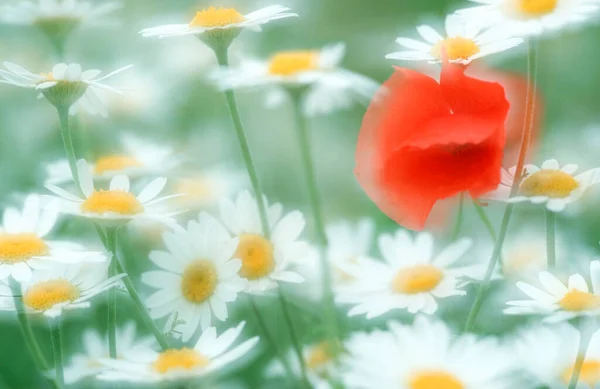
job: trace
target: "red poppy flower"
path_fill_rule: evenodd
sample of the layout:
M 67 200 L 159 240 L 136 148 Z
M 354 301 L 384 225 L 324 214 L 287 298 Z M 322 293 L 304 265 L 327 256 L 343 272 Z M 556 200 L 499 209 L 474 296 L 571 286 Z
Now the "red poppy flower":
M 425 75 L 408 69 L 397 68 L 395 73 L 384 85 L 384 89 L 371 104 L 365 116 L 358 140 L 355 173 L 359 182 L 368 195 L 384 213 L 405 227 L 418 230 L 422 229 L 433 206 L 438 201 L 467 191 L 475 199 L 499 185 L 505 139 L 504 124 L 509 107 L 502 85 L 487 82 L 465 76 L 463 65 L 444 63 L 440 83 Z

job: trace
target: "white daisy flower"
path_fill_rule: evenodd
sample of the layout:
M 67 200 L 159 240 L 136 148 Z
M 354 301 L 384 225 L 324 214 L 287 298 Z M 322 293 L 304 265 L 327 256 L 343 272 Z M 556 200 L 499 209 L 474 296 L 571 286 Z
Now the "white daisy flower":
M 72 384 L 85 378 L 95 376 L 106 369 L 101 363 L 101 359 L 110 358 L 108 337 L 103 334 L 102 335 L 95 330 L 86 330 L 81 341 L 82 348 L 81 352 L 74 354 L 65 368 L 65 383 Z M 123 359 L 125 350 L 131 350 L 138 347 L 146 347 L 155 342 L 154 338 L 150 338 L 138 339 L 136 335 L 136 326 L 134 322 L 129 322 L 116 330 L 117 359 Z
M 151 251 L 149 259 L 163 270 L 142 273 L 142 282 L 158 290 L 144 301 L 153 319 L 169 316 L 167 328 L 171 327 L 175 318 L 186 321 L 181 327 L 183 341 L 189 340 L 200 324 L 204 330 L 211 325 L 213 315 L 218 321 L 225 321 L 228 317 L 227 303 L 236 301 L 238 293 L 243 291 L 248 282 L 238 275 L 243 263 L 233 256 L 240 240 L 232 237 L 216 219 L 205 213 L 201 213 L 197 221 L 189 221 L 187 230 L 179 229 L 173 232 L 165 232 L 162 237 L 168 251 Z
M 117 175 L 126 175 L 131 178 L 156 175 L 165 173 L 175 168 L 179 164 L 180 159 L 174 156 L 174 152 L 173 148 L 165 144 L 157 144 L 151 143 L 131 135 L 122 136 L 121 143 L 123 146 L 123 153 L 118 153 L 108 154 L 98 157 L 94 162 L 89 164 L 94 180 L 105 180 L 114 178 Z M 65 159 L 47 165 L 46 170 L 47 176 L 46 183 L 58 185 L 73 181 L 71 171 L 67 160 Z
M 125 350 L 124 360 L 105 359 L 102 363 L 110 369 L 97 375 L 100 380 L 113 381 L 150 382 L 173 381 L 203 376 L 229 366 L 246 355 L 258 342 L 259 338 L 255 337 L 245 341 L 236 346 L 231 347 L 240 335 L 245 323 L 241 322 L 237 327 L 226 330 L 221 336 L 217 336 L 216 328 L 212 327 L 203 332 L 196 345 L 192 348 L 174 348 L 159 352 L 153 350 L 149 348 L 140 348 L 132 350 Z
M 104 262 L 77 264 L 58 264 L 43 271 L 34 272 L 30 279 L 21 283 L 21 298 L 25 311 L 31 313 L 40 313 L 48 317 L 56 317 L 61 315 L 64 310 L 82 309 L 90 307 L 90 300 L 101 293 L 120 284 L 120 279 L 127 274 L 122 274 L 108 279 L 108 271 L 109 261 Z M 0 310 L 15 310 L 12 291 L 8 286 L 0 284 Z
M 389 332 L 377 331 L 369 334 L 363 333 L 354 334 L 344 345 L 347 352 L 342 361 L 342 379 L 347 388 L 356 389 L 482 389 L 508 389 L 522 386 L 515 385 L 517 380 L 515 376 L 516 366 L 514 360 L 495 338 L 479 338 L 471 334 L 455 335 L 442 321 L 435 321 L 419 315 L 411 327 L 394 322 L 389 323 Z
M 206 209 L 212 207 L 224 198 L 228 198 L 234 194 L 249 186 L 247 172 L 228 168 L 224 166 L 214 166 L 193 175 L 175 179 L 173 187 L 174 193 L 182 194 L 177 198 L 177 202 L 187 209 Z
M 540 272 L 538 276 L 542 289 L 524 282 L 517 282 L 517 287 L 531 299 L 521 300 L 506 302 L 509 307 L 504 310 L 504 314 L 517 315 L 544 315 L 543 322 L 556 322 L 568 320 L 581 316 L 595 316 L 600 314 L 600 261 L 591 261 L 590 268 L 591 289 L 582 274 L 575 274 L 570 276 L 566 285 L 550 272 L 544 271 Z
M 307 369 L 307 378 L 313 389 L 333 389 L 333 387 L 328 380 L 333 377 L 337 377 L 338 370 L 334 356 L 330 351 L 330 345 L 326 342 L 322 342 L 304 346 L 302 351 L 305 365 Z M 275 360 L 266 368 L 266 375 L 269 377 L 276 377 L 285 376 L 286 372 L 282 364 L 279 360 Z M 290 363 L 292 371 L 297 377 L 301 377 L 301 367 L 294 351 L 289 350 L 287 359 Z
M 99 222 L 115 223 L 131 221 L 156 221 L 170 223 L 172 217 L 179 212 L 165 212 L 162 203 L 174 196 L 157 197 L 166 185 L 166 178 L 156 178 L 146 185 L 137 196 L 130 192 L 130 179 L 124 175 L 117 175 L 110 181 L 109 190 L 95 189 L 92 172 L 85 160 L 79 160 L 77 166 L 79 180 L 84 197 L 79 197 L 57 186 L 50 184 L 45 184 L 47 188 L 59 197 L 61 204 L 61 212 L 93 219 Z
M 511 36 L 507 30 L 495 28 L 485 30 L 471 21 L 456 15 L 447 15 L 445 23 L 446 34 L 440 34 L 432 27 L 425 25 L 418 26 L 416 30 L 425 42 L 408 38 L 400 37 L 395 41 L 408 50 L 386 54 L 387 59 L 410 60 L 425 60 L 433 63 L 442 61 L 444 56 L 451 62 L 467 64 L 476 59 L 510 49 L 523 43 L 523 39 Z
M 553 389 L 567 389 L 571 377 L 574 370 L 574 365 L 577 356 L 580 332 L 570 325 L 565 323 L 551 326 L 538 325 L 528 328 L 519 333 L 514 345 L 515 354 L 521 367 L 527 374 L 532 382 L 531 387 L 547 387 Z M 591 339 L 581 370 L 577 388 L 582 389 L 590 389 L 597 388 L 600 383 L 600 332 L 595 332 Z
M 43 28 L 50 25 L 63 24 L 68 24 L 74 27 L 80 23 L 84 23 L 90 25 L 103 25 L 107 24 L 105 16 L 122 7 L 121 3 L 109 1 L 98 4 L 92 1 L 76 0 L 39 0 L 35 1 L 27 0 L 21 0 L 9 5 L 4 5 L 0 10 L 0 20 L 5 23 L 14 24 L 34 25 Z
M 462 239 L 450 244 L 438 254 L 434 255 L 434 243 L 432 235 L 425 233 L 418 234 L 414 240 L 406 230 L 400 230 L 394 235 L 382 235 L 379 239 L 379 247 L 385 262 L 367 258 L 359 258 L 355 264 L 348 264 L 344 271 L 356 280 L 351 285 L 338 287 L 337 302 L 355 305 L 349 312 L 350 316 L 364 314 L 369 319 L 379 316 L 394 309 L 407 309 L 410 313 L 423 312 L 429 314 L 434 313 L 438 307 L 437 299 L 466 294 L 460 287 L 471 277 L 480 272 L 481 266 L 458 267 L 455 263 L 468 251 L 472 244 L 471 239 Z M 461 282 L 461 278 L 465 278 L 465 282 Z
M 239 275 L 248 280 L 246 291 L 250 293 L 258 293 L 278 287 L 278 282 L 302 283 L 304 279 L 297 273 L 289 269 L 293 264 L 308 254 L 308 247 L 306 243 L 297 240 L 304 229 L 305 223 L 303 215 L 298 211 L 291 212 L 282 217 L 282 205 L 277 203 L 270 206 L 265 198 L 265 202 L 271 234 L 268 240 L 263 233 L 257 203 L 249 191 L 243 191 L 238 195 L 235 203 L 226 199 L 219 203 L 221 220 L 232 235 L 237 238 L 239 242 L 233 257 L 241 260 L 242 264 Z
M 31 277 L 34 270 L 46 269 L 57 263 L 64 263 L 73 264 L 81 262 L 99 262 L 108 260 L 105 253 L 97 251 L 89 251 L 79 244 L 68 241 L 58 241 L 47 239 L 47 235 L 51 232 L 56 223 L 58 215 L 58 204 L 55 200 L 47 204 L 43 204 L 41 197 L 37 195 L 30 195 L 25 199 L 22 211 L 12 207 L 7 207 L 4 211 L 2 224 L 0 226 L 0 280 L 4 280 L 11 276 L 16 280 L 21 282 L 27 280 Z
M 576 164 L 567 164 L 561 168 L 557 160 L 551 159 L 542 163 L 541 168 L 534 165 L 526 165 L 523 178 L 516 196 L 510 197 L 511 188 L 513 184 L 516 167 L 512 167 L 508 171 L 502 170 L 501 183 L 496 190 L 484 196 L 484 198 L 512 203 L 529 202 L 536 204 L 544 204 L 547 209 L 553 212 L 561 212 L 570 204 L 576 201 L 593 185 L 600 183 L 600 168 L 592 169 L 574 176 L 578 168 Z
M 594 0 L 469 0 L 481 5 L 457 11 L 460 16 L 487 26 L 498 26 L 516 36 L 522 36 L 539 35 L 547 31 L 557 30 L 572 25 L 581 23 L 591 18 L 596 12 L 600 6 L 600 1 Z
M 285 87 L 306 86 L 310 87 L 304 98 L 303 104 L 305 113 L 310 116 L 329 113 L 334 110 L 346 108 L 355 103 L 368 104 L 381 86 L 372 79 L 339 67 L 345 53 L 345 44 L 338 43 L 326 46 L 319 50 L 308 50 L 286 51 L 276 53 L 265 61 L 246 59 L 237 67 L 222 68 L 214 72 L 212 76 L 221 90 L 238 89 L 250 89 L 263 86 L 271 88 L 266 98 L 266 105 L 271 108 L 280 106 L 287 99 Z
M 365 218 L 354 224 L 343 222 L 336 223 L 327 226 L 326 231 L 328 240 L 327 257 L 332 266 L 334 283 L 340 285 L 350 283 L 354 281 L 344 270 L 347 266 L 355 264 L 358 258 L 369 257 L 375 236 L 375 225 L 372 220 Z
M 260 26 L 274 20 L 299 16 L 291 12 L 289 8 L 278 5 L 272 5 L 244 15 L 232 8 L 219 8 L 211 7 L 197 12 L 194 18 L 188 24 L 173 24 L 150 28 L 143 29 L 140 33 L 145 37 L 167 37 L 193 35 L 200 35 L 211 31 L 228 30 L 237 30 L 247 28 L 260 32 Z
M 128 65 L 102 76 L 100 70 L 94 69 L 83 71 L 81 65 L 60 63 L 54 66 L 50 73 L 36 74 L 14 63 L 4 62 L 3 64 L 6 70 L 0 68 L 0 82 L 20 87 L 38 90 L 51 103 L 56 106 L 71 106 L 70 114 L 74 114 L 79 109 L 83 109 L 91 114 L 98 114 L 102 116 L 107 116 L 106 107 L 99 95 L 102 90 L 122 95 L 123 91 L 103 83 L 103 81 L 132 67 L 134 65 Z

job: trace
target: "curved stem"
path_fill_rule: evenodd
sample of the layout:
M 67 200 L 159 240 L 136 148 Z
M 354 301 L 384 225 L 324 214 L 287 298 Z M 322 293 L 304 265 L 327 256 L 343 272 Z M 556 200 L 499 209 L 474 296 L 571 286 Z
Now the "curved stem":
M 233 90 L 227 90 L 224 92 L 234 128 L 236 133 L 241 151 L 251 183 L 258 207 L 263 233 L 267 238 L 270 237 L 270 232 L 265 201 L 258 177 L 257 171 L 254 162 L 250 149 L 235 96 Z M 225 67 L 229 65 L 228 54 L 228 46 L 215 47 L 215 52 L 217 59 L 219 65 Z
M 568 389 L 576 389 L 577 385 L 585 359 L 586 354 L 594 331 L 580 329 L 580 341 L 577 354 L 576 359 L 573 370 L 569 382 Z
M 253 296 L 249 295 L 250 304 L 252 308 L 254 314 L 256 318 L 261 331 L 261 337 L 266 340 L 268 344 L 272 347 L 276 354 L 280 362 L 281 362 L 288 377 L 294 377 L 293 372 L 287 359 L 278 346 L 277 342 L 271 335 L 265 320 Z
M 456 221 L 451 237 L 451 241 L 455 241 L 458 237 L 459 236 L 462 224 L 464 209 L 464 193 L 460 193 L 459 196 L 459 206 L 457 212 L 457 217 Z
M 302 351 L 302 347 L 296 332 L 292 318 L 288 308 L 288 304 L 283 293 L 280 286 L 278 288 L 278 296 L 285 320 L 289 330 L 290 336 L 292 341 L 292 345 L 300 366 L 302 383 L 307 389 L 311 387 L 307 377 L 307 373 L 306 364 Z
M 478 204 L 474 201 L 473 203 L 477 214 L 483 223 L 491 237 L 494 242 L 497 240 L 497 235 L 495 230 L 490 220 L 482 206 Z
M 57 109 L 60 122 L 63 144 L 68 162 L 77 190 L 81 193 L 81 188 L 77 172 L 77 158 L 75 152 L 69 119 L 69 107 L 65 106 L 57 106 L 56 109 Z
M 116 329 L 117 325 L 117 288 L 111 288 L 108 292 L 109 299 L 108 304 L 108 332 L 109 354 L 110 358 L 117 359 Z M 106 242 L 107 250 L 112 253 L 111 263 L 109 269 L 109 276 L 113 277 L 117 275 L 117 267 L 116 238 L 118 227 L 110 227 L 106 229 Z
M 533 39 L 529 42 L 528 65 L 528 86 L 526 100 L 526 110 L 524 122 L 524 126 L 513 185 L 510 192 L 512 198 L 518 191 L 523 174 L 523 170 L 530 144 L 534 121 L 535 103 L 535 96 L 537 92 L 537 43 Z M 473 306 L 469 314 L 465 327 L 465 331 L 471 331 L 484 299 L 488 292 L 491 281 L 491 277 L 500 257 L 503 244 L 505 240 L 508 227 L 514 206 L 513 204 L 507 204 L 497 240 L 487 268 L 485 277 L 480 286 Z
M 547 263 L 548 269 L 553 269 L 556 265 L 556 214 L 551 211 L 546 209 L 545 213 L 546 215 L 546 237 L 547 259 Z
M 35 363 L 39 370 L 46 372 L 50 367 L 39 345 L 31 327 L 26 311 L 21 298 L 22 294 L 20 284 L 11 277 L 9 281 L 15 307 L 22 334 L 24 338 L 26 345 L 31 353 Z
M 55 321 L 50 323 L 51 329 L 51 340 L 53 348 L 54 356 L 54 364 L 56 381 L 60 389 L 64 387 L 64 375 L 63 356 L 61 334 L 61 328 L 60 318 L 57 318 Z
M 338 328 L 332 283 L 331 267 L 328 261 L 326 249 L 328 244 L 324 219 L 322 209 L 321 199 L 319 194 L 314 164 L 312 158 L 312 153 L 310 135 L 305 116 L 302 109 L 302 102 L 303 90 L 290 90 L 290 96 L 294 110 L 296 121 L 297 138 L 301 155 L 303 169 L 305 174 L 306 184 L 308 191 L 311 210 L 314 218 L 317 241 L 321 247 L 321 264 L 323 299 L 322 304 L 332 349 L 336 349 L 338 334 Z

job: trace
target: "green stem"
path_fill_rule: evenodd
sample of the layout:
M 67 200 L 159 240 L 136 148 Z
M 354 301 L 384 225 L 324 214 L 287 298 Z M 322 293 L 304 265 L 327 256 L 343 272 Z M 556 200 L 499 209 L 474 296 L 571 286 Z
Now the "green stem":
M 109 298 L 108 305 L 108 332 L 109 354 L 110 358 L 117 359 L 116 329 L 117 325 L 117 288 L 110 288 L 108 294 Z M 113 277 L 117 275 L 117 263 L 116 242 L 118 227 L 110 227 L 106 229 L 106 242 L 107 250 L 112 253 L 112 256 L 109 269 L 109 276 Z
M 31 327 L 26 311 L 21 298 L 22 294 L 21 288 L 19 283 L 10 277 L 9 282 L 12 293 L 16 311 L 22 334 L 26 344 L 31 354 L 38 369 L 45 372 L 50 368 L 48 363 L 39 345 Z
M 551 211 L 546 209 L 546 233 L 547 263 L 548 269 L 553 269 L 556 265 L 556 214 Z
M 580 329 L 580 341 L 577 354 L 576 359 L 571 377 L 569 382 L 568 389 L 576 389 L 577 385 L 585 359 L 586 354 L 594 331 Z
M 254 296 L 249 295 L 250 304 L 252 308 L 254 314 L 256 318 L 261 331 L 261 337 L 266 340 L 269 345 L 275 352 L 277 357 L 282 364 L 286 373 L 288 377 L 292 378 L 294 375 L 289 363 L 287 359 L 278 346 L 277 342 L 271 335 L 265 320 L 255 300 Z
M 270 232 L 265 201 L 260 185 L 257 172 L 248 142 L 235 96 L 233 90 L 228 90 L 224 92 L 234 128 L 237 136 L 242 155 L 244 159 L 254 193 L 257 202 L 259 214 L 264 235 L 268 238 L 270 236 Z M 222 45 L 214 48 L 217 59 L 219 65 L 225 67 L 229 66 L 228 53 L 228 47 Z
M 286 323 L 288 327 L 294 351 L 299 362 L 301 373 L 301 378 L 303 386 L 308 389 L 311 388 L 310 384 L 307 377 L 307 370 L 305 360 L 302 351 L 302 347 L 296 332 L 292 318 L 290 312 L 288 308 L 288 304 L 283 293 L 280 286 L 278 289 L 278 296 L 284 317 Z
M 524 126 L 514 180 L 510 193 L 510 198 L 517 194 L 522 177 L 525 163 L 531 141 L 531 137 L 535 118 L 534 114 L 535 110 L 535 98 L 537 91 L 537 45 L 534 39 L 528 42 L 528 86 L 526 98 L 526 109 L 524 121 Z M 505 210 L 498 237 L 483 280 L 480 286 L 473 306 L 468 316 L 465 327 L 465 331 L 471 331 L 490 286 L 491 278 L 499 260 L 514 206 L 513 204 L 508 204 Z
M 75 152 L 73 140 L 69 120 L 69 106 L 57 106 L 56 108 L 58 112 L 61 128 L 61 132 L 63 144 L 68 162 L 77 190 L 81 193 L 81 188 L 77 171 L 77 158 Z
M 297 126 L 297 137 L 308 191 L 311 210 L 314 218 L 317 241 L 321 247 L 321 266 L 322 278 L 323 300 L 322 304 L 332 349 L 336 351 L 336 346 L 338 342 L 338 326 L 337 319 L 335 314 L 336 310 L 333 291 L 331 269 L 327 256 L 326 250 L 328 243 L 325 224 L 322 209 L 322 203 L 320 198 L 312 155 L 310 135 L 306 119 L 302 109 L 302 102 L 303 90 L 290 90 L 290 97 L 293 105 Z
M 477 214 L 483 223 L 491 237 L 494 242 L 497 240 L 497 235 L 495 230 L 491 222 L 482 206 L 473 201 L 474 206 Z
M 457 217 L 456 221 L 451 237 L 451 241 L 455 241 L 457 239 L 461 229 L 463 217 L 464 209 L 464 193 L 460 193 L 459 196 L 459 206 L 457 212 Z
M 64 377 L 63 356 L 61 334 L 61 327 L 60 318 L 56 318 L 55 322 L 51 322 L 51 340 L 53 348 L 54 356 L 54 363 L 56 381 L 60 389 L 64 387 Z

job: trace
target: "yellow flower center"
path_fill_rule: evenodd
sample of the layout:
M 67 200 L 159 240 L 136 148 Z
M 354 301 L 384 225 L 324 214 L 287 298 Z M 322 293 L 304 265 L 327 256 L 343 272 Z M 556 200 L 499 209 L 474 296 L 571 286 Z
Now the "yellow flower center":
M 0 234 L 0 262 L 11 263 L 23 262 L 35 256 L 41 256 L 45 255 L 49 252 L 49 248 L 41 238 L 32 233 L 21 233 L 17 234 Z
M 328 363 L 332 361 L 333 358 L 329 350 L 329 345 L 325 342 L 316 345 L 312 348 L 306 358 L 306 365 L 312 370 L 318 370 Z
M 449 60 L 466 60 L 480 52 L 480 47 L 471 39 L 460 37 L 450 37 L 439 42 L 432 47 L 431 53 L 435 58 L 442 59 L 443 55 L 445 54 Z
M 410 294 L 414 294 L 428 292 L 432 290 L 440 283 L 444 276 L 442 271 L 433 265 L 427 264 L 420 264 L 412 267 L 400 270 L 393 280 L 392 285 L 393 290 L 399 293 Z
M 30 286 L 23 296 L 23 303 L 32 308 L 38 310 L 48 310 L 57 304 L 74 301 L 79 297 L 80 293 L 78 288 L 67 280 L 61 279 L 45 281 Z
M 110 171 L 120 171 L 128 168 L 137 167 L 141 167 L 142 165 L 137 159 L 125 156 L 115 155 L 111 156 L 107 156 L 99 158 L 96 162 L 94 172 L 99 175 Z
M 277 53 L 270 58 L 268 71 L 270 75 L 289 76 L 306 71 L 318 69 L 319 65 L 319 53 L 316 51 L 289 51 Z
M 564 310 L 569 311 L 583 311 L 595 309 L 600 307 L 600 296 L 597 296 L 591 293 L 585 292 L 575 289 L 570 289 L 559 302 L 560 307 Z
M 153 364 L 153 369 L 159 373 L 165 374 L 172 370 L 189 370 L 207 366 L 211 361 L 193 349 L 185 348 L 181 349 L 172 349 L 161 352 L 156 360 Z
M 218 279 L 217 272 L 215 266 L 211 261 L 205 260 L 196 260 L 187 266 L 183 273 L 181 285 L 181 291 L 187 300 L 194 303 L 202 303 L 212 296 L 216 288 Z
M 600 360 L 587 360 L 583 362 L 579 378 L 579 382 L 582 382 L 586 384 L 591 388 L 595 387 L 595 386 L 600 380 Z M 566 369 L 562 375 L 563 381 L 566 385 L 569 383 L 574 370 L 574 366 L 573 366 Z
M 409 382 L 409 389 L 463 389 L 465 388 L 464 384 L 453 375 L 443 371 L 425 371 L 417 374 L 412 377 Z
M 239 243 L 233 258 L 239 258 L 242 262 L 242 266 L 239 272 L 239 276 L 252 280 L 258 279 L 268 275 L 275 269 L 274 251 L 273 246 L 270 241 L 257 234 L 242 234 L 239 238 Z
M 516 6 L 519 13 L 525 16 L 530 17 L 537 17 L 545 15 L 553 12 L 556 8 L 558 4 L 558 0 L 516 0 L 517 2 Z
M 132 193 L 119 190 L 102 190 L 98 191 L 94 191 L 81 205 L 81 210 L 85 212 L 96 213 L 100 214 L 105 213 L 117 213 L 123 215 L 132 215 L 141 213 L 144 209 L 142 205 Z
M 194 18 L 189 25 L 191 27 L 204 27 L 208 28 L 217 27 L 222 27 L 243 22 L 246 18 L 236 10 L 232 8 L 221 8 L 209 7 L 209 8 L 196 13 Z
M 571 193 L 573 191 L 579 187 L 579 183 L 571 175 L 561 171 L 555 170 L 541 170 L 525 178 L 521 185 L 519 190 L 520 194 L 527 196 L 546 196 L 552 198 L 567 198 Z
M 41 73 L 40 75 L 45 78 L 46 81 L 57 81 L 54 77 L 52 72 L 47 72 L 49 73 Z
M 188 198 L 192 200 L 196 199 L 198 200 L 211 198 L 214 192 L 213 187 L 208 180 L 200 178 L 195 179 L 185 179 L 180 181 L 177 185 L 177 189 L 176 193 L 180 193 L 184 195 Z

